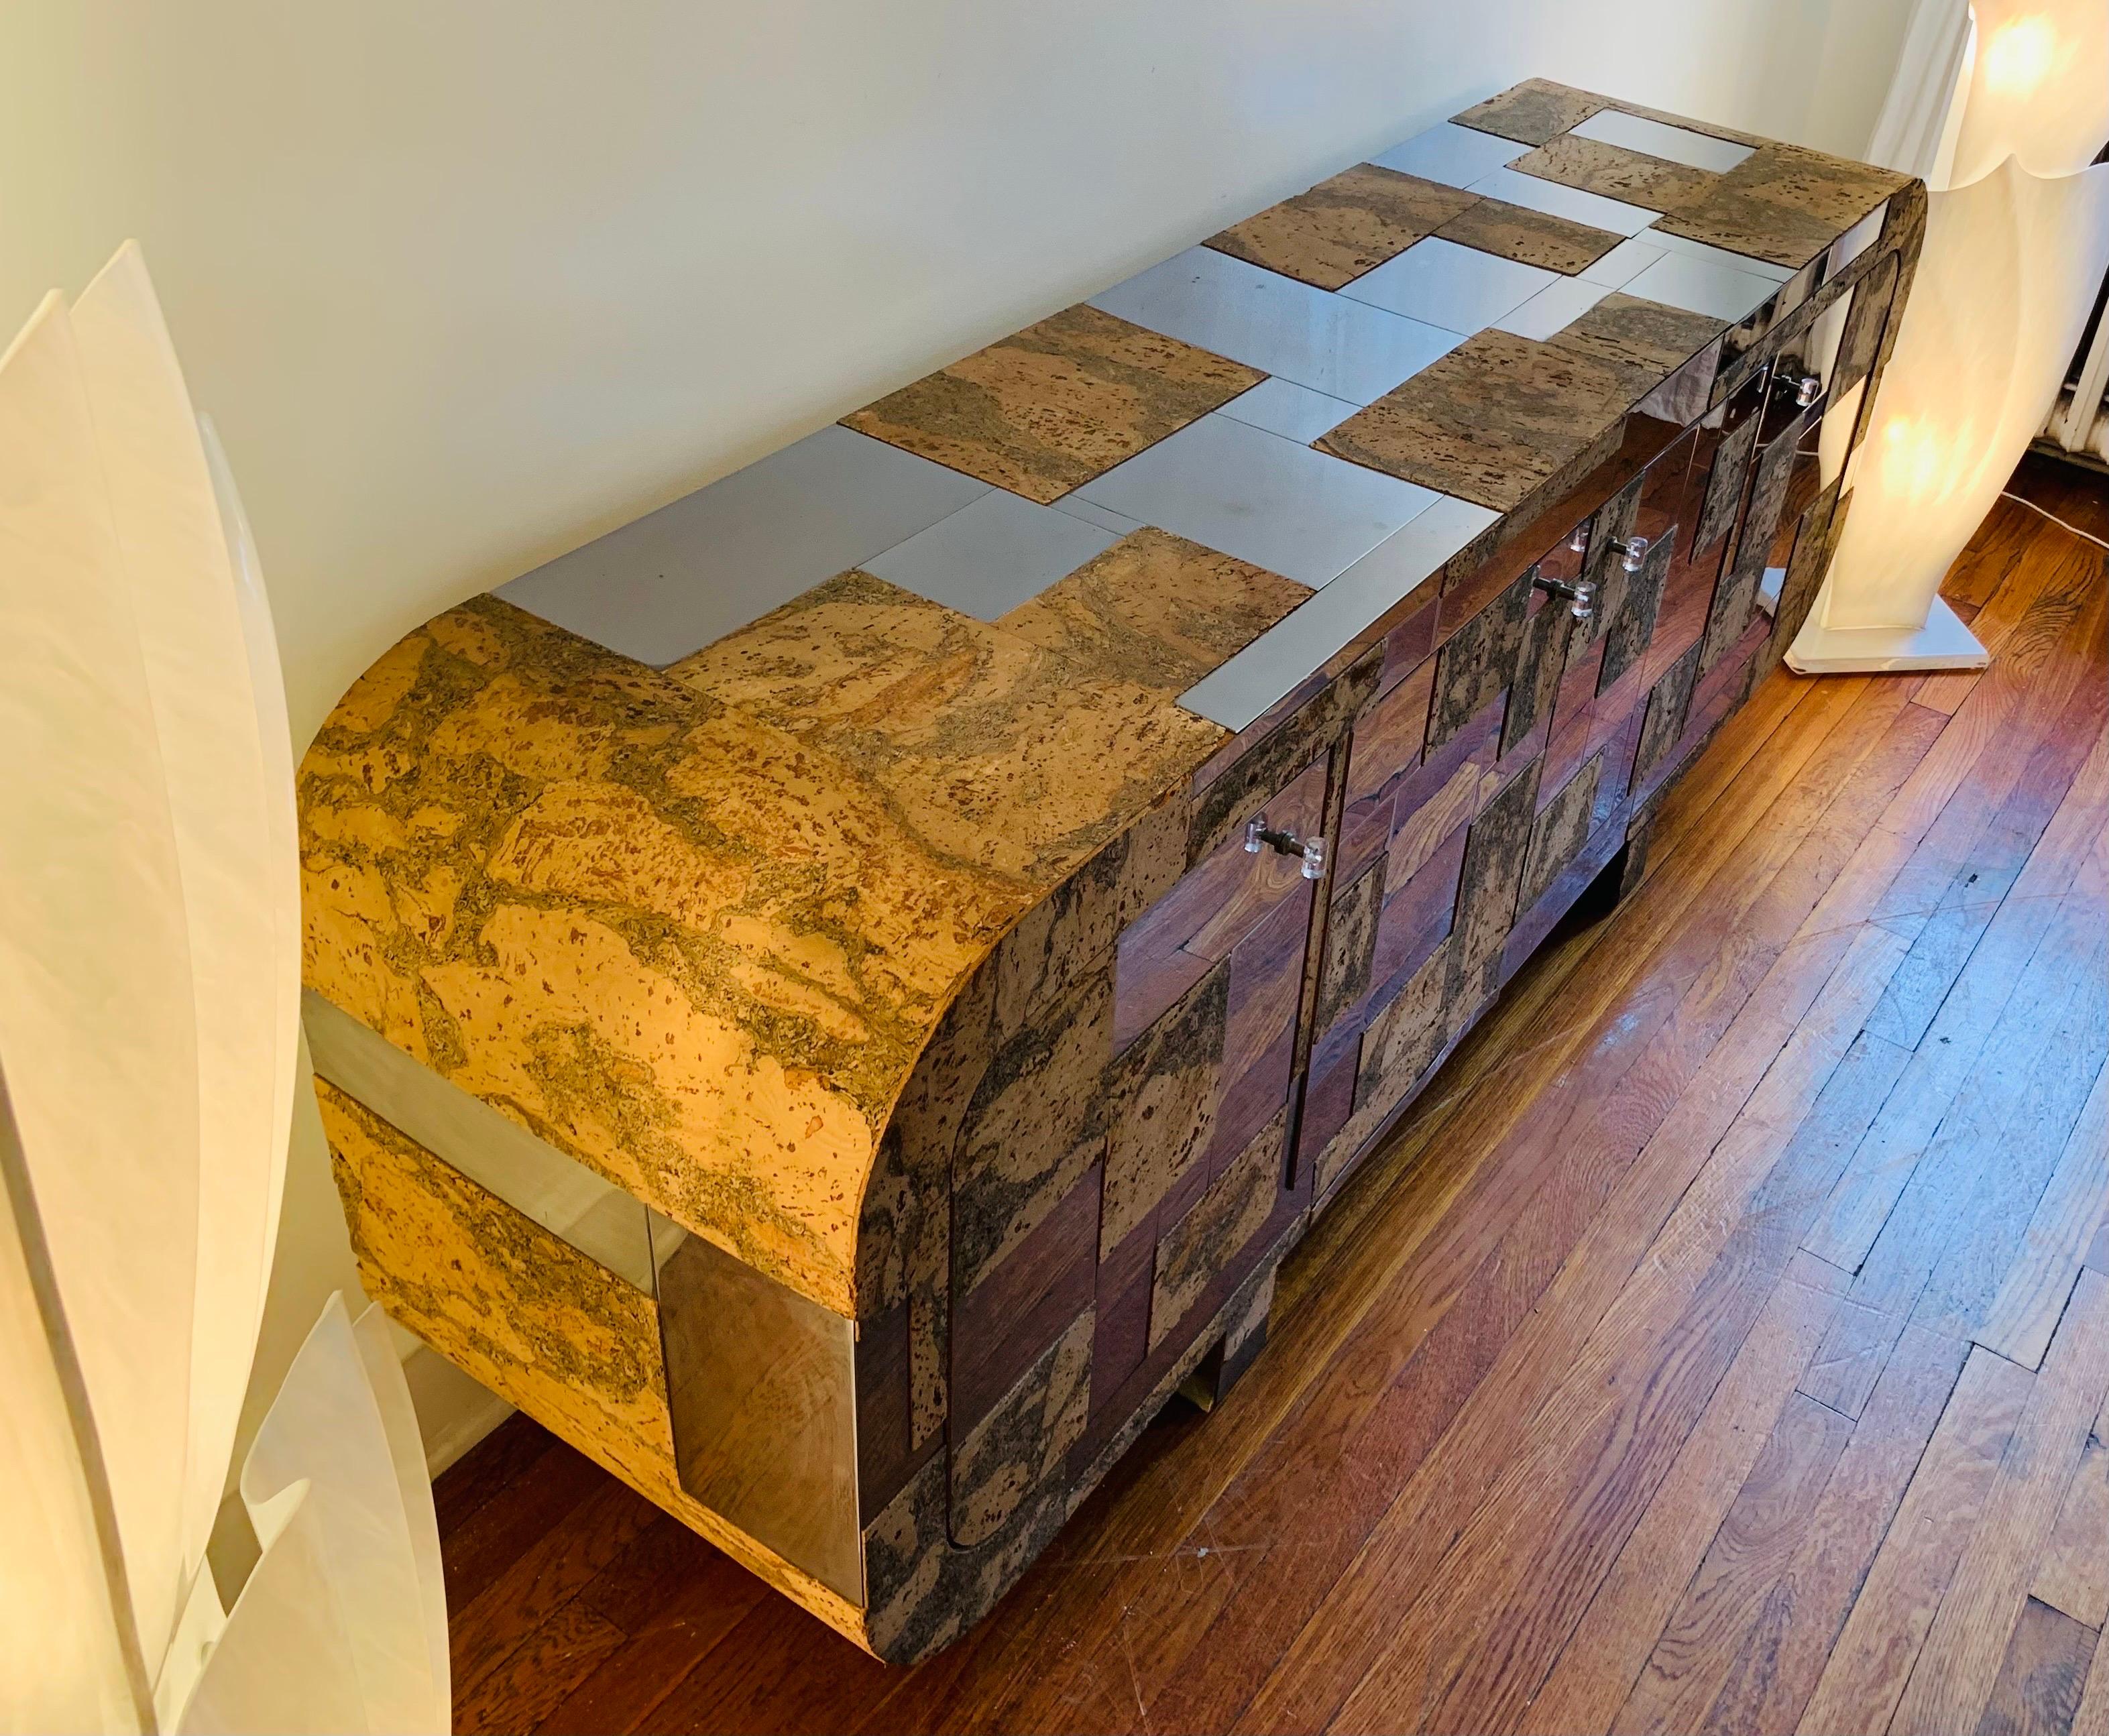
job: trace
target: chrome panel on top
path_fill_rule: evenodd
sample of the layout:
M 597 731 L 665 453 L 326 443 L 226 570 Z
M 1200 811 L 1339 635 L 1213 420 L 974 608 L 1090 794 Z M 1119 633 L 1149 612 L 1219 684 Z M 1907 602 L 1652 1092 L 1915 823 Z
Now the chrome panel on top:
M 1270 377 L 1218 408 L 1221 414 L 1304 444 L 1313 441 L 1357 413 L 1360 406 L 1278 377 Z
M 1456 345 L 1458 336 L 1312 286 L 1205 247 L 1194 247 L 1117 285 L 1090 301 L 1098 309 L 1361 407 L 1374 401 Z
M 865 570 L 910 592 L 984 621 L 993 621 L 1106 551 L 1123 534 L 996 488 L 894 548 L 862 563 Z
M 1235 732 L 1245 728 L 1354 639 L 1439 572 L 1443 564 L 1499 518 L 1499 513 L 1454 497 L 1436 495 L 1429 507 L 1327 584 L 1258 638 L 1180 696 L 1181 706 Z
M 519 607 L 621 655 L 664 667 L 747 624 L 812 586 L 893 547 L 990 491 L 987 484 L 847 428 L 833 425 L 497 588 L 495 594 Z
M 1722 173 L 1734 168 L 1754 153 L 1751 147 L 1615 109 L 1603 109 L 1570 129 L 1574 135 L 1700 169 Z
M 1493 324 L 1559 279 L 1559 273 L 1430 236 L 1418 241 L 1344 286 L 1340 294 L 1468 337 Z
M 1497 169 L 1470 184 L 1469 189 L 1487 196 L 1618 234 L 1631 236 L 1654 223 L 1663 214 L 1505 167 Z
M 1321 587 L 1438 498 L 1436 493 L 1213 412 L 1077 489 L 1082 498 L 1314 587 Z
M 1444 120 L 1371 160 L 1379 166 L 1464 189 L 1484 175 L 1513 161 L 1529 150 L 1529 147 Z

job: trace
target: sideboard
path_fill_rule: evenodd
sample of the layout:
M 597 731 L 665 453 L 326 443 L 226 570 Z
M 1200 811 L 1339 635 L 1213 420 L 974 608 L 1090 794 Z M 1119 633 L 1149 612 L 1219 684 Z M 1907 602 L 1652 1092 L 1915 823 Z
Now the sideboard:
M 1531 80 L 404 636 L 344 696 L 300 767 L 306 1021 L 336 1175 L 364 1283 L 399 1322 L 862 1646 L 896 1662 L 926 1656 L 985 1613 L 1176 1391 L 1212 1403 L 1263 1346 L 1276 1266 L 1558 922 L 1634 884 L 1663 792 L 1791 642 L 1818 592 L 1923 231 L 1924 189 L 1895 174 Z

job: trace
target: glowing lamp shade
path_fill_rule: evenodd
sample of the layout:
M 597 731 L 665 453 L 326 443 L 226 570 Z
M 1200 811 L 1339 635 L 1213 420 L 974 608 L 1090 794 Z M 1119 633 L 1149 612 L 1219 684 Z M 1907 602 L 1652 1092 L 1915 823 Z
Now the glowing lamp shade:
M 229 1610 L 207 1557 L 253 1363 L 278 1218 L 298 1057 L 298 889 L 290 742 L 273 632 L 246 522 L 217 441 L 195 412 L 138 250 L 129 245 L 71 306 L 49 295 L 0 360 L 0 1732 L 87 1729 L 208 1733 L 445 1730 L 449 1681 L 436 1527 L 406 1387 L 379 1315 L 353 1322 L 333 1300 L 261 1426 L 240 1482 L 264 1554 Z
M 1958 187 L 1977 180 L 2012 154 L 2032 173 L 2047 177 L 2071 174 L 2089 163 L 2109 133 L 2109 6 L 2102 0 L 1975 0 L 1978 38 L 1949 184 Z
M 1854 498 L 1818 608 L 1792 654 L 1796 668 L 1815 669 L 1840 633 L 1919 629 L 1927 620 L 1943 577 L 1985 515 L 2049 410 L 2109 259 L 2109 165 L 2066 177 L 2037 178 L 2011 159 L 1971 186 L 1931 195 L 1926 243 L 1899 339 L 1850 480 Z

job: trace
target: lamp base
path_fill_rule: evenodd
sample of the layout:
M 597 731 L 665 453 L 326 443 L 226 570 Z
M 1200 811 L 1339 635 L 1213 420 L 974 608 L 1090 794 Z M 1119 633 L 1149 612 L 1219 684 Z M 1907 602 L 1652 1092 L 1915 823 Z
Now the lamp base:
M 1785 657 L 1790 669 L 1804 674 L 1982 669 L 1989 663 L 1989 653 L 1944 600 L 1936 596 L 1923 626 L 1915 630 L 1902 628 L 1834 629 L 1820 625 L 1821 607 L 1814 610 Z

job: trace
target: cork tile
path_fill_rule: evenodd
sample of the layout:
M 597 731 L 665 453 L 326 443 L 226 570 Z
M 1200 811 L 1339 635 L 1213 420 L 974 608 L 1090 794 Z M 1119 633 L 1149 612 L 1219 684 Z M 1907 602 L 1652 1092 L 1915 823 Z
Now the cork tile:
M 1515 508 L 1617 425 L 1633 399 L 1624 372 L 1589 357 L 1489 329 L 1480 332 L 1316 442 L 1321 450 L 1501 512 Z
M 305 979 L 317 991 L 424 1063 L 681 1223 L 838 1312 L 851 1313 L 857 1206 L 892 1101 L 952 991 L 1036 893 L 1026 882 L 946 850 L 848 763 L 486 597 L 409 634 L 346 694 L 304 760 L 300 779 Z
M 1696 642 L 1669 669 L 1650 691 L 1632 774 L 1636 785 L 1642 783 L 1682 736 L 1698 673 L 1700 647 Z
M 1541 722 L 1549 722 L 1565 665 L 1568 640 L 1574 623 L 1568 603 L 1555 596 L 1542 596 L 1526 620 L 1503 723 L 1501 751 L 1505 755 L 1528 738 Z
M 1267 1223 L 1280 1190 L 1284 1173 L 1286 1106 L 1209 1186 L 1193 1207 L 1159 1238 L 1153 1289 L 1149 1332 L 1152 1348 L 1163 1342 Z
M 1112 1056 L 1113 993 L 1109 972 L 1091 972 L 1069 996 L 1047 1008 L 1038 1020 L 998 1042 L 964 1115 L 955 1148 L 950 1229 L 953 1294 L 970 1291 L 1064 1201 L 1104 1150 L 1105 1117 L 1099 1084 Z
M 1516 679 L 1519 654 L 1524 643 L 1533 587 L 1530 574 L 1526 570 L 1447 640 L 1436 659 L 1433 705 L 1427 733 L 1430 752 L 1445 746 Z
M 1618 371 L 1635 399 L 1644 396 L 1700 351 L 1727 327 L 1725 321 L 1615 291 L 1547 340 L 1552 346 Z
M 1213 1137 L 1224 1057 L 1230 966 L 1217 964 L 1196 987 L 1122 1053 L 1113 1075 L 1105 1081 L 1106 1166 L 1100 1231 L 1100 1256 L 1103 1260 L 1155 1207 L 1206 1153 Z
M 1176 696 L 1235 654 L 1313 593 L 1303 584 L 1153 526 L 1131 534 L 1034 598 L 1000 618 L 998 626 L 1101 675 Z
M 1734 526 L 1762 424 L 1762 416 L 1754 410 L 1724 434 L 1714 453 L 1706 491 L 1695 536 L 1695 553 L 1703 553 L 1720 543 Z
M 1453 123 L 1533 146 L 1542 146 L 1609 105 L 1606 99 L 1547 80 L 1533 79 L 1524 81 L 1450 118 Z
M 1660 226 L 1664 232 L 1796 268 L 1825 249 L 1883 201 L 1906 187 L 1909 177 L 1786 144 L 1765 143 L 1720 178 L 1705 196 L 1664 217 Z
M 1467 844 L 1458 897 L 1452 956 L 1453 995 L 1467 1004 L 1475 1004 L 1493 985 L 1487 973 L 1499 963 L 1502 945 L 1516 913 L 1518 893 L 1535 816 L 1538 764 L 1534 763 L 1511 781 L 1488 805 L 1473 824 Z
M 1592 826 L 1599 781 L 1603 769 L 1605 750 L 1599 750 L 1563 787 L 1541 805 L 1530 836 L 1518 900 L 1519 910 L 1529 910 L 1569 866 L 1587 839 Z
M 1263 373 L 1082 304 L 1064 310 L 844 417 L 843 425 L 1042 503 L 1051 503 L 1258 383 Z
M 996 1405 L 953 1449 L 951 1476 L 951 1537 L 955 1543 L 968 1548 L 986 1543 L 1060 1468 L 1064 1458 L 1083 1432 L 1089 1402 L 1091 1355 L 1095 1317 L 1088 1307 L 1064 1329 Z
M 933 850 L 1041 889 L 1053 886 L 1206 760 L 1227 734 L 1176 706 L 1163 691 L 1081 665 L 1018 636 L 966 616 L 855 570 L 829 580 L 670 670 L 677 679 L 836 755 L 913 823 Z
M 1676 555 L 1682 526 L 1673 525 L 1650 545 L 1638 572 L 1627 576 L 1615 612 L 1604 629 L 1605 651 L 1599 675 L 1599 695 L 1610 689 L 1629 669 L 1640 666 L 1654 634 L 1666 582 Z
M 1327 290 L 1337 290 L 1435 231 L 1477 201 L 1478 195 L 1368 163 L 1357 165 L 1213 237 L 1205 244 L 1214 250 Z
M 1442 225 L 1435 232 L 1441 238 L 1524 264 L 1571 276 L 1583 271 L 1623 242 L 1623 236 L 1569 219 L 1488 196 Z
M 1619 145 L 1566 133 L 1520 156 L 1509 166 L 1515 170 L 1656 211 L 1672 211 L 1705 198 L 1719 177 L 1715 172 L 1656 157 Z

